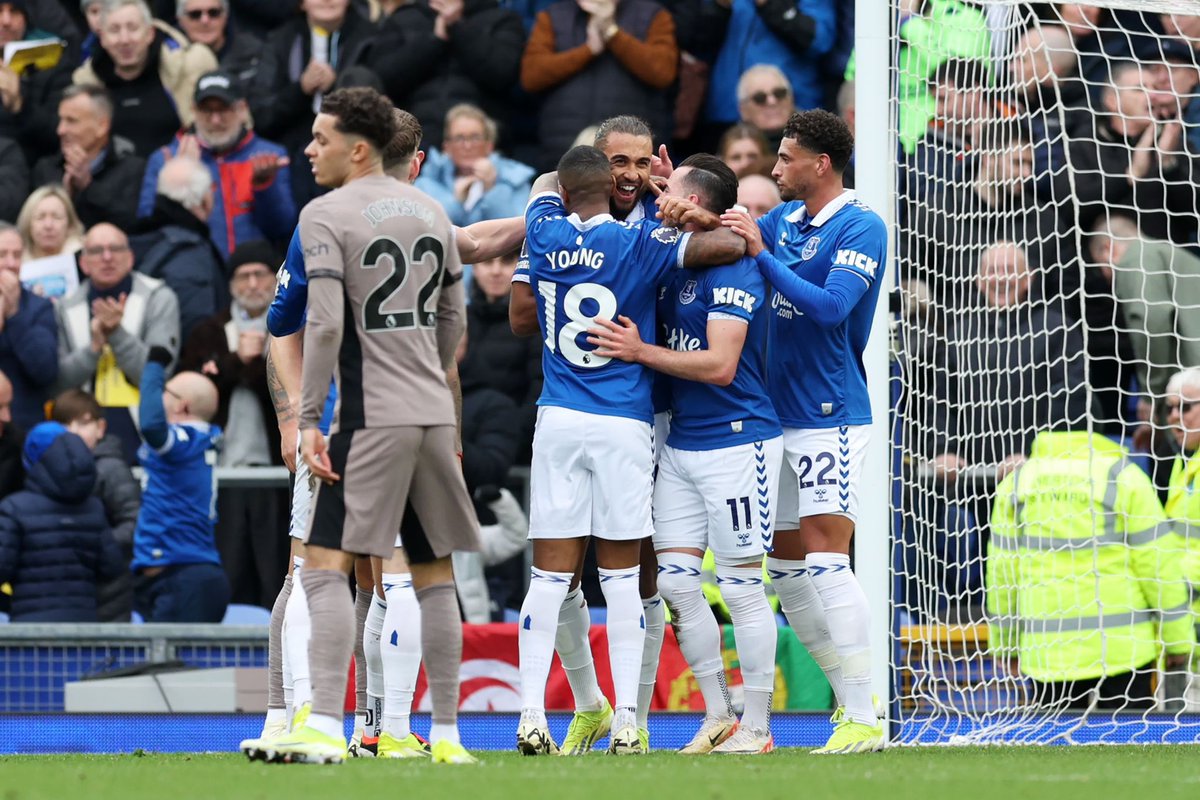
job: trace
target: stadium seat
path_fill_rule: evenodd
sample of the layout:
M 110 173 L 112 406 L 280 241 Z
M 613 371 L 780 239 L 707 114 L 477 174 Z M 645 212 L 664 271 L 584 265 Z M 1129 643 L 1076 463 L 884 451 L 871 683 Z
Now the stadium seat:
M 271 610 L 257 606 L 244 604 L 229 604 L 221 624 L 258 625 L 268 625 L 270 622 Z

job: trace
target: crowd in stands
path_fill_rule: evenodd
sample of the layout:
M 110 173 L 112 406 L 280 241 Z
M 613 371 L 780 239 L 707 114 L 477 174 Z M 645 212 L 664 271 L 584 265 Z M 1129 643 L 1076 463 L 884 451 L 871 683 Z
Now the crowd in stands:
M 426 156 L 416 185 L 440 201 L 456 225 L 521 214 L 533 179 L 605 117 L 632 113 L 646 119 L 675 160 L 698 151 L 716 152 L 742 180 L 738 199 L 758 218 L 781 202 L 770 173 L 784 124 L 794 110 L 825 106 L 855 126 L 853 2 L 808 0 L 0 0 L 0 46 L 55 37 L 66 43 L 57 65 L 20 73 L 0 66 L 0 462 L 0 494 L 19 504 L 72 503 L 96 530 L 79 576 L 104 586 L 101 603 L 75 605 L 59 619 L 127 619 L 135 486 L 111 476 L 137 463 L 139 388 L 151 349 L 165 348 L 175 369 L 207 375 L 217 390 L 214 422 L 225 430 L 220 466 L 281 465 L 281 447 L 264 378 L 265 309 L 300 209 L 319 192 L 303 153 L 323 94 L 346 85 L 375 86 L 422 123 Z M 897 268 L 903 295 L 899 369 L 906 371 L 906 441 L 946 488 L 943 503 L 913 503 L 907 526 L 971 529 L 981 549 L 993 489 L 954 479 L 970 466 L 989 465 L 1001 476 L 1024 456 L 1038 430 L 1087 419 L 1153 453 L 1167 446 L 1148 421 L 1165 419 L 1164 388 L 1174 370 L 1200 364 L 1200 329 L 1200 259 L 1197 225 L 1200 142 L 1200 18 L 1109 10 L 1085 5 L 903 0 L 898 28 Z M 539 342 L 513 336 L 506 315 L 513 254 L 472 266 L 468 336 L 459 353 L 464 397 L 464 467 L 482 522 L 498 525 L 513 515 L 495 508 L 512 466 L 527 463 L 541 375 Z M 227 488 L 217 498 L 216 546 L 235 602 L 268 607 L 286 570 L 287 493 Z M 521 597 L 522 570 L 508 563 L 488 567 L 492 616 Z M 981 569 L 947 581 L 946 592 L 981 604 Z M 17 570 L 11 611 L 19 616 L 22 580 L 40 581 Z M 61 474 L 70 491 L 56 496 L 46 482 Z M 885 109 L 874 109 L 869 125 L 885 124 Z M 49 412 L 60 427 L 39 428 Z

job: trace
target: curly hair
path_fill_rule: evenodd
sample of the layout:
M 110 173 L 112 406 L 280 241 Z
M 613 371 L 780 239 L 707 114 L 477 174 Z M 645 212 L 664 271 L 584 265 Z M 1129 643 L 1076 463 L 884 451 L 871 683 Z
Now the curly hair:
M 793 139 L 801 147 L 813 153 L 827 155 L 835 171 L 840 173 L 844 171 L 853 153 L 854 139 L 845 121 L 833 113 L 820 109 L 793 113 L 783 130 L 783 137 Z
M 361 136 L 369 142 L 382 154 L 396 134 L 396 125 L 393 115 L 393 107 L 388 99 L 373 89 L 357 87 L 336 90 L 323 98 L 321 113 L 336 117 L 335 127 L 339 132 Z

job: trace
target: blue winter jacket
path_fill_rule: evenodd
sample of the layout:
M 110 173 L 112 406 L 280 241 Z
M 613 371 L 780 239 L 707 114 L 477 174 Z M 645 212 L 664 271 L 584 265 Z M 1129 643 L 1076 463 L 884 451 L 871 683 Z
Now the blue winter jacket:
M 97 583 L 122 573 L 122 557 L 110 531 L 102 501 L 91 495 L 97 478 L 93 456 L 80 437 L 63 431 L 28 470 L 24 489 L 0 501 L 0 583 L 7 581 L 13 585 L 12 622 L 95 622 Z
M 0 334 L 0 369 L 9 379 L 13 386 L 11 413 L 14 421 L 26 431 L 45 419 L 44 403 L 58 375 L 58 330 L 53 305 L 49 300 L 22 288 L 17 313 L 5 321 Z
M 200 148 L 201 159 L 211 172 L 214 184 L 214 206 L 208 222 L 213 242 L 226 260 L 238 244 L 254 240 L 287 241 L 299 218 L 291 189 L 290 170 L 286 167 L 279 170 L 270 184 L 260 190 L 252 186 L 252 157 L 269 154 L 281 157 L 288 155 L 283 147 L 260 137 L 251 131 L 246 133 L 230 150 L 219 155 L 204 146 Z M 150 217 L 154 209 L 158 175 L 166 159 L 176 155 L 180 143 L 177 138 L 169 144 L 158 149 L 148 158 L 139 198 L 138 217 Z
M 776 0 L 759 7 L 754 0 L 732 0 L 732 7 L 725 38 L 711 72 L 706 116 L 709 121 L 731 124 L 739 120 L 737 89 L 738 79 L 749 68 L 759 64 L 775 65 L 787 76 L 792 85 L 797 111 L 824 107 L 822 57 L 831 52 L 836 42 L 837 24 L 834 0 L 795 0 L 794 7 L 798 13 L 811 19 L 814 24 L 808 46 L 801 50 L 780 39 L 764 22 L 762 15 L 773 12 L 783 0 Z M 786 18 L 788 24 L 794 24 L 795 15 Z
M 522 163 L 493 153 L 490 158 L 497 170 L 496 182 L 469 211 L 454 196 L 455 167 L 451 157 L 431 147 L 414 186 L 428 194 L 441 204 L 455 225 L 464 226 L 480 221 L 521 216 L 528 201 L 532 181 L 536 174 L 533 168 Z

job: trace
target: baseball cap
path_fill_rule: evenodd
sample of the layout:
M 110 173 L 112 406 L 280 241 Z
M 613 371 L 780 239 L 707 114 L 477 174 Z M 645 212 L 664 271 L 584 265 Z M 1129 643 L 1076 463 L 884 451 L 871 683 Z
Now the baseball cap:
M 227 72 L 218 70 L 206 73 L 198 79 L 194 96 L 194 102 L 198 104 L 210 98 L 217 98 L 229 104 L 245 99 L 245 95 L 236 78 Z

